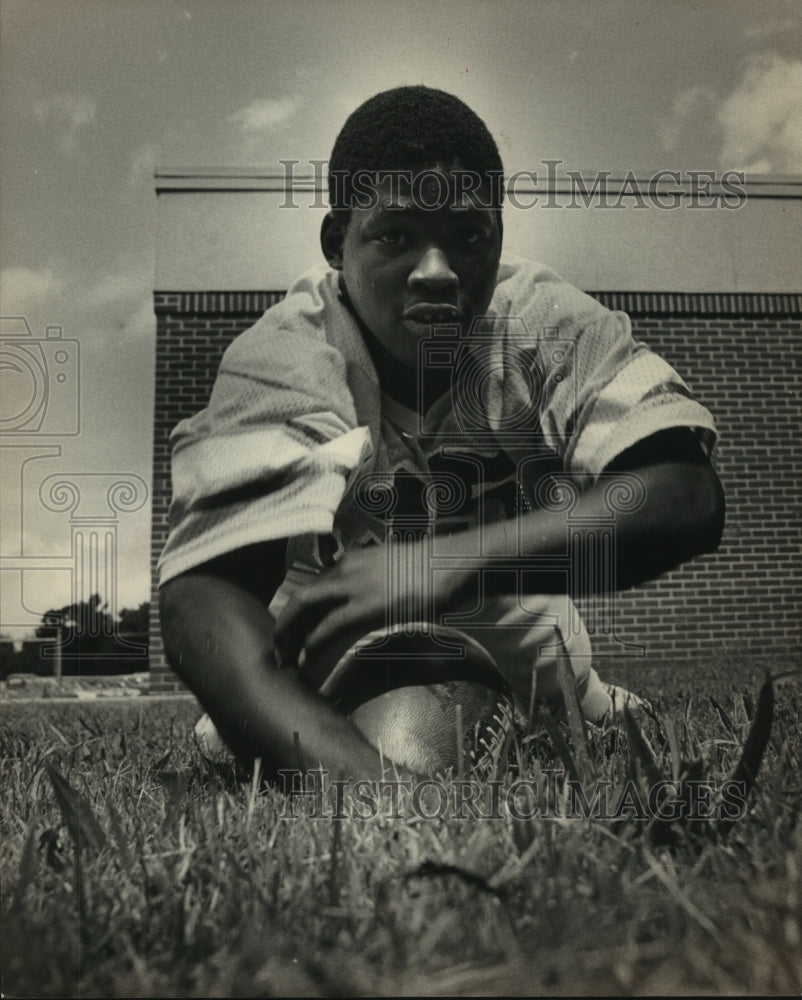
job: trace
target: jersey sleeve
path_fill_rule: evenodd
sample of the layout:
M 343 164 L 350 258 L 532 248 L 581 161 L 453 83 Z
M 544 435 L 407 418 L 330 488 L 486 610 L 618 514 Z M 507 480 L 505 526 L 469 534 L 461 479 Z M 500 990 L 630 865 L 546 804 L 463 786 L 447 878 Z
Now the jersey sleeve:
M 173 498 L 170 510 L 170 533 L 159 564 L 160 584 L 215 557 L 249 544 L 305 534 L 330 532 L 350 474 L 370 450 L 370 429 L 358 425 L 353 398 L 346 379 L 346 363 L 340 351 L 328 343 L 321 332 L 321 305 L 300 291 L 266 313 L 263 318 L 234 341 L 224 355 L 207 408 L 178 424 L 171 437 Z
M 503 263 L 494 303 L 497 316 L 499 305 L 526 330 L 529 343 L 534 343 L 538 362 L 537 408 L 541 428 L 547 444 L 561 457 L 565 470 L 589 486 L 616 456 L 658 431 L 680 427 L 690 428 L 709 456 L 718 435 L 711 413 L 696 399 L 682 377 L 660 356 L 634 339 L 627 314 L 609 310 L 542 266 L 516 257 Z M 509 406 L 523 407 L 522 394 L 533 395 L 531 386 L 517 385 L 513 374 L 508 389 L 513 399 Z

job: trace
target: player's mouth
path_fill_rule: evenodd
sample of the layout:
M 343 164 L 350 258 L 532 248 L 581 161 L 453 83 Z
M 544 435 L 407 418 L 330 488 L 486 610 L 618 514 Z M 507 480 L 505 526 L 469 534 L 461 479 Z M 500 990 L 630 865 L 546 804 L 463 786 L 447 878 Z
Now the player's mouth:
M 432 326 L 445 325 L 460 325 L 463 319 L 463 314 L 457 306 L 447 303 L 430 303 L 424 302 L 411 305 L 405 309 L 402 316 L 404 324 L 410 331 L 419 334 L 428 335 Z

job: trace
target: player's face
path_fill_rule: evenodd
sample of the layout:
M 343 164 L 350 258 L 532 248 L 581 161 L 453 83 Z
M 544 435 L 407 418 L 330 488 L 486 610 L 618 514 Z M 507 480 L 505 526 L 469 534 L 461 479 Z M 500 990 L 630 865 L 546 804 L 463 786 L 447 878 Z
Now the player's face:
M 419 342 L 431 335 L 433 325 L 459 326 L 464 334 L 475 317 L 485 314 L 492 298 L 501 250 L 501 229 L 497 211 L 484 207 L 479 199 L 458 198 L 453 192 L 454 177 L 440 171 L 439 181 L 428 172 L 430 184 L 406 186 L 389 177 L 378 185 L 370 185 L 371 205 L 352 209 L 343 244 L 342 269 L 347 292 L 359 316 L 390 355 L 407 369 L 416 370 Z

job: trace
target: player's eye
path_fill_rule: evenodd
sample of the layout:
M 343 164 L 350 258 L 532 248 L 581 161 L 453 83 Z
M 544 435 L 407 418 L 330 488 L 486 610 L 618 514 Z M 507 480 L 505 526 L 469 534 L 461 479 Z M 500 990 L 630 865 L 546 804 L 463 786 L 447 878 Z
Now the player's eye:
M 486 239 L 487 235 L 486 231 L 481 229 L 470 229 L 459 232 L 457 238 L 459 243 L 463 245 L 472 246 L 476 245 Z
M 376 239 L 385 245 L 390 246 L 398 246 L 402 245 L 405 239 L 405 234 L 399 230 L 388 230 L 377 234 Z

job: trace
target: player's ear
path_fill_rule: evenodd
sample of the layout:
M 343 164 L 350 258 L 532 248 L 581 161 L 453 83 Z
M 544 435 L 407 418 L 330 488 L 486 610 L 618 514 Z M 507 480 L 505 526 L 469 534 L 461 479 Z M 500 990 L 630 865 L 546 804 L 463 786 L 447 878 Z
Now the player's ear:
M 332 268 L 339 271 L 343 270 L 343 247 L 347 222 L 330 210 L 322 221 L 320 237 L 321 248 L 327 261 Z

